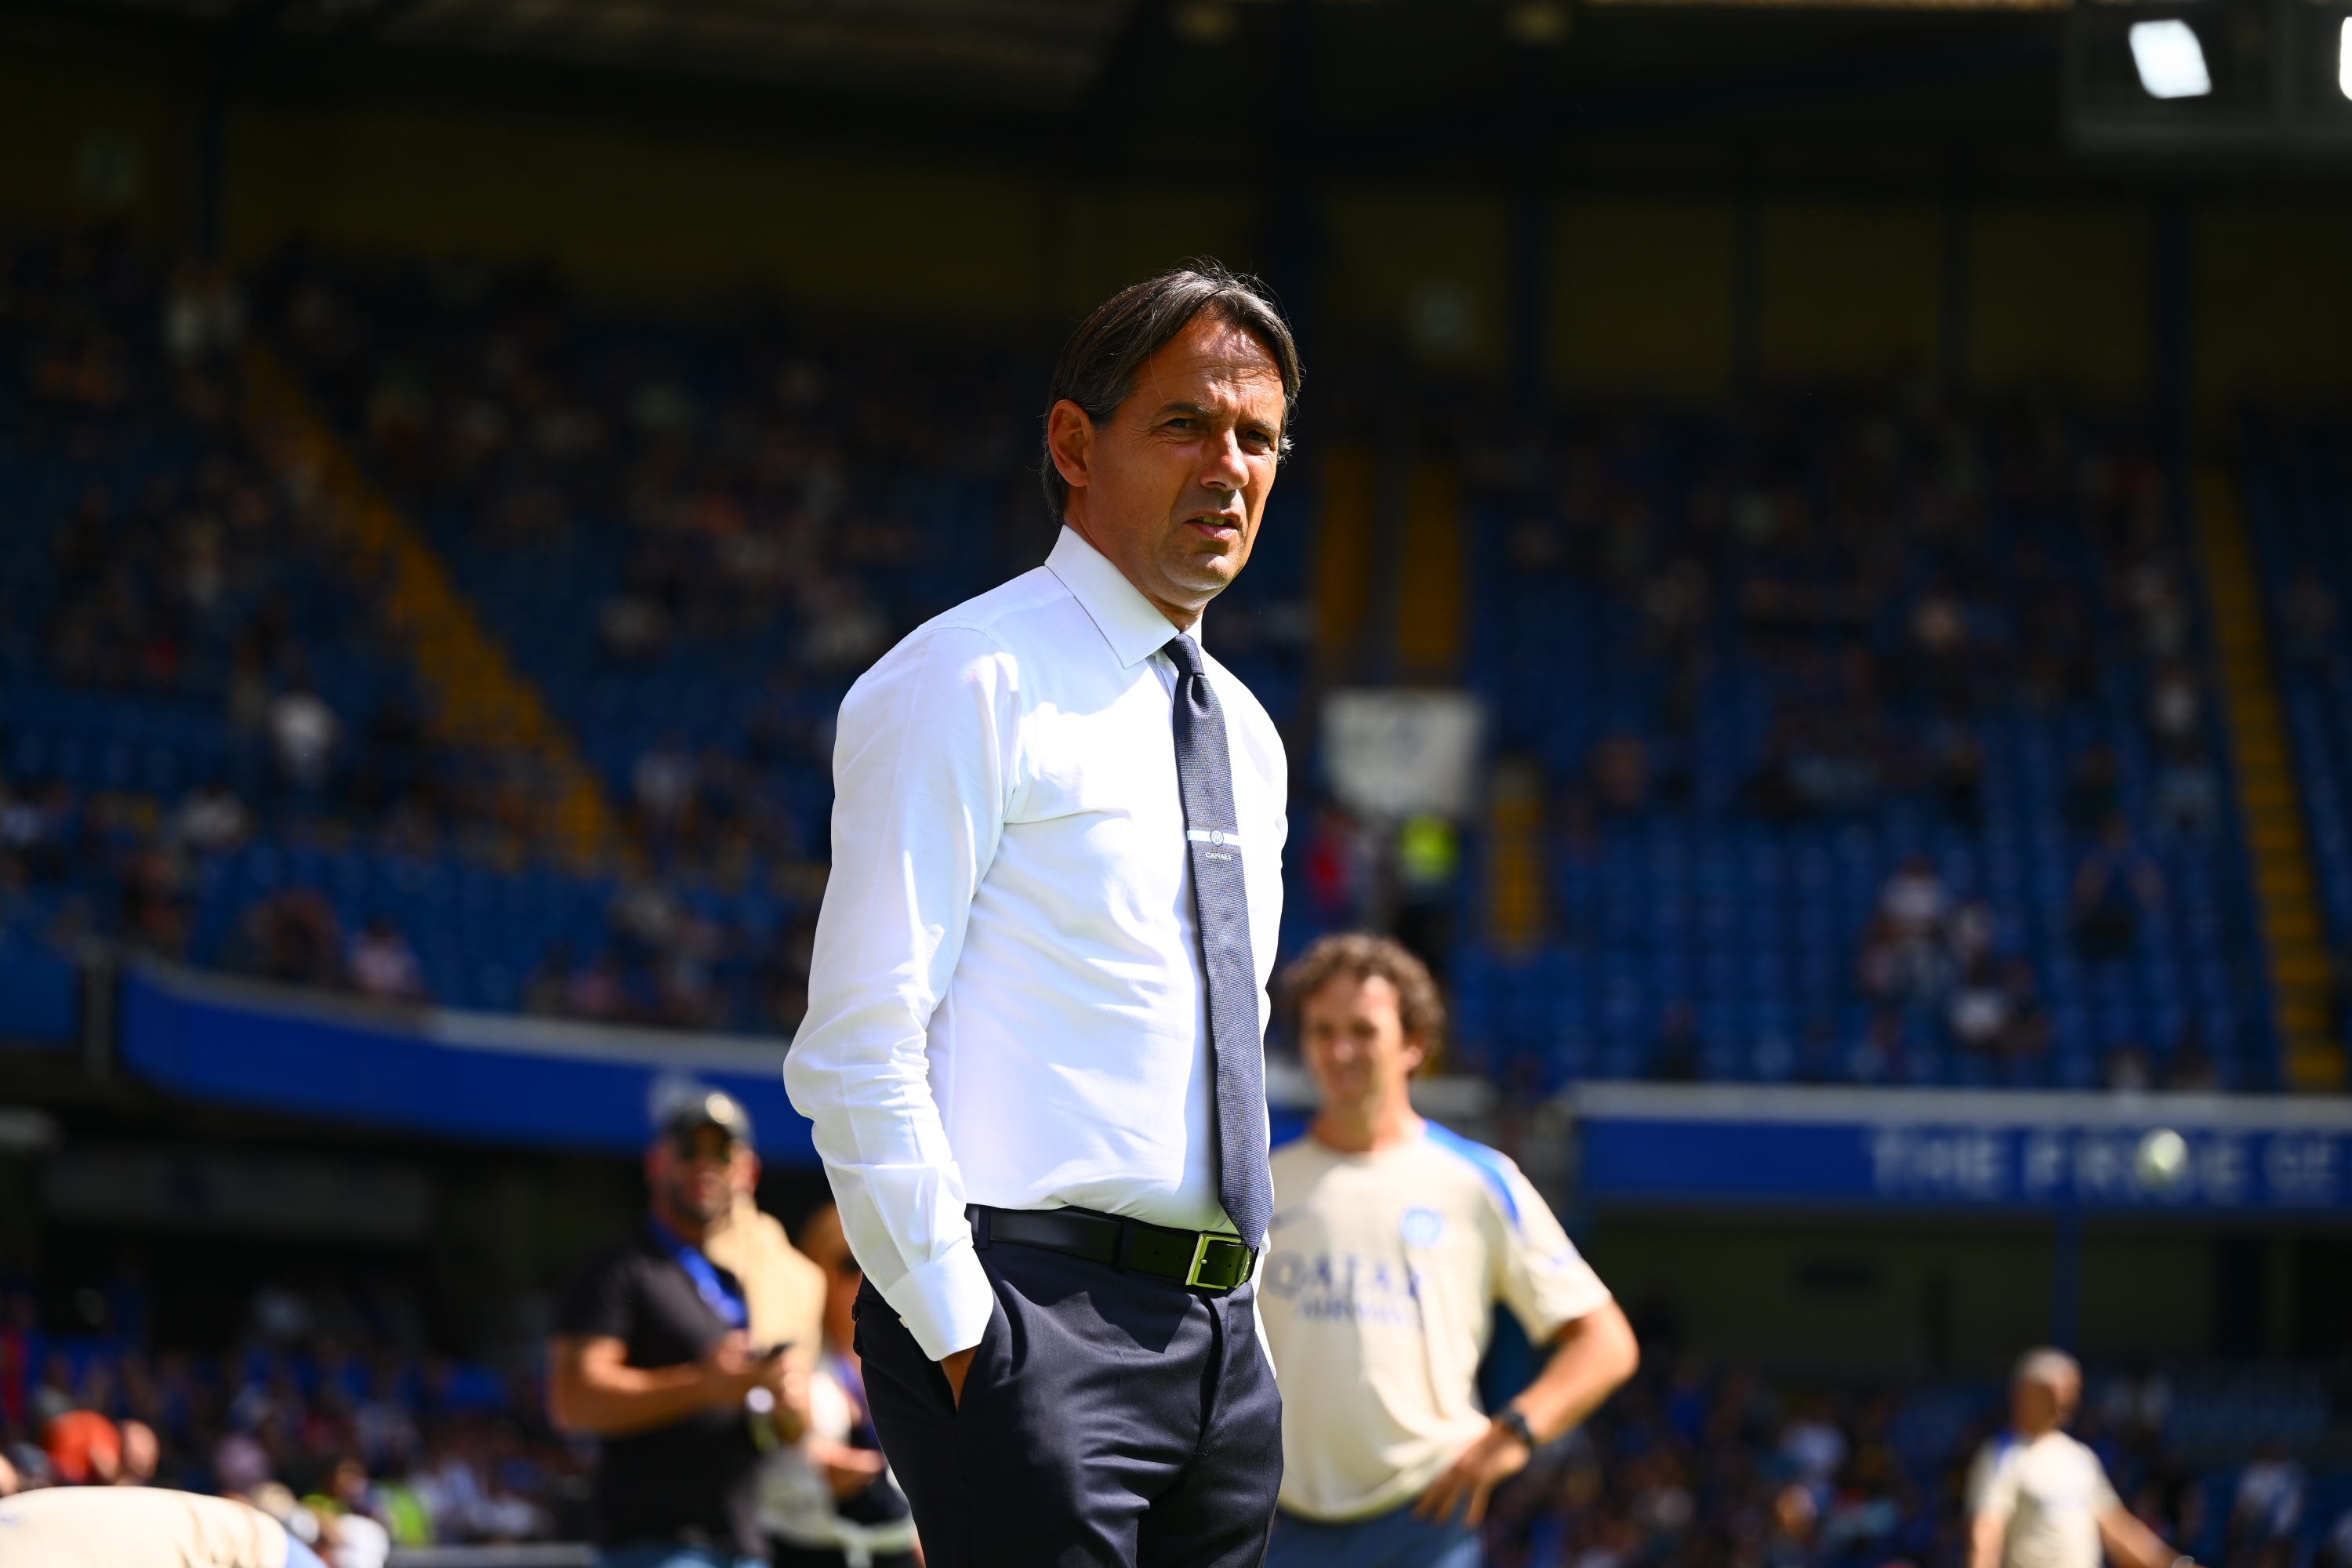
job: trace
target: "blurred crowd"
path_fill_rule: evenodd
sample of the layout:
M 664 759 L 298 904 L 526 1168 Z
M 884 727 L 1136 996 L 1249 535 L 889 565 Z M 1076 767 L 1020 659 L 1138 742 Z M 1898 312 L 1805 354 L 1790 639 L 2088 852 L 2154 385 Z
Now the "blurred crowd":
M 1033 563 L 1050 535 L 1026 470 L 1032 410 L 1021 365 L 1002 352 L 835 325 L 820 332 L 746 302 L 729 329 L 627 321 L 582 310 L 545 272 L 334 258 L 296 252 L 260 279 L 266 311 L 319 392 L 358 437 L 372 468 L 483 584 L 522 560 L 559 575 L 576 565 L 581 595 L 563 639 L 522 651 L 586 731 L 600 683 L 643 695 L 647 681 L 690 680 L 717 700 L 695 716 L 619 714 L 639 739 L 609 770 L 639 845 L 661 866 L 696 868 L 822 856 L 823 822 L 808 820 L 804 774 L 828 767 L 832 712 L 846 682 L 916 622 Z
M 121 237 L 89 233 L 0 249 L 0 381 L 7 426 L 0 449 L 11 492 L 0 662 L 0 919 L 72 938 L 92 932 L 174 958 L 187 954 L 195 894 L 207 862 L 262 834 L 289 834 L 418 856 L 455 849 L 510 858 L 529 847 L 541 816 L 539 783 L 520 758 L 446 745 L 419 696 L 380 584 L 338 540 L 311 478 L 271 458 L 268 435 L 247 419 L 241 361 L 246 316 L 234 281 L 189 268 L 161 277 Z
M 290 253 L 247 279 L 156 268 L 122 243 L 81 235 L 0 252 L 0 389 L 17 414 L 0 456 L 27 475 L 0 640 L 0 923 L 377 996 L 687 1027 L 789 1032 L 804 1004 L 810 910 L 826 856 L 831 717 L 848 679 L 906 627 L 1034 559 L 1047 532 L 1028 471 L 1031 366 L 1013 354 L 729 306 L 727 327 L 587 310 L 547 272 Z M 2035 401 L 1964 413 L 1901 384 L 1828 399 L 1773 398 L 1715 421 L 1574 418 L 1538 427 L 1433 401 L 1425 434 L 1457 458 L 1493 569 L 1467 677 L 1495 705 L 1497 776 L 1531 768 L 1549 900 L 1538 934 L 1596 951 L 1637 923 L 1571 882 L 1654 822 L 1717 823 L 1764 836 L 1911 816 L 1948 836 L 2021 831 L 2012 738 L 2020 722 L 2063 738 L 2054 776 L 2028 781 L 2027 831 L 2049 818 L 2068 878 L 2062 927 L 2043 930 L 2001 891 L 1925 852 L 1885 866 L 1875 905 L 1835 939 L 1835 984 L 1801 996 L 1787 1025 L 1721 1020 L 1669 964 L 1636 1000 L 1639 1071 L 1703 1077 L 1727 1026 L 1831 1077 L 1903 1081 L 1940 1052 L 2038 1082 L 2077 997 L 2053 966 L 2113 976 L 2147 959 L 2150 925 L 2229 900 L 2167 876 L 2181 858 L 2231 855 L 2194 576 L 2172 493 L 2144 442 Z M 368 566 L 339 544 L 319 487 L 245 420 L 239 359 L 250 333 L 283 353 L 582 742 L 625 820 L 634 868 L 595 887 L 599 916 L 444 960 L 409 907 L 223 878 L 223 862 L 256 843 L 423 865 L 540 866 L 546 782 L 523 756 L 446 744 Z M 1440 816 L 1373 826 L 1319 798 L 1297 812 L 1290 941 L 1368 921 L 1397 931 L 1443 973 L 1485 934 L 1475 839 Z M 2254 1080 L 2198 1008 L 2150 1006 L 2140 1026 L 2097 1040 L 2099 1082 L 2195 1089 Z M 136 752 L 37 709 L 45 689 L 210 721 L 173 769 L 61 767 L 67 747 Z M 2288 660 L 2331 659 L 2336 605 L 2314 584 L 2281 605 Z M 2248 963 L 2235 904 L 2204 943 L 2216 962 Z M 1220 610 L 1221 649 L 1248 647 L 1267 617 Z M 1541 625 L 1526 646 L 1496 640 L 1520 600 Z M 1319 429 L 1336 441 L 1349 417 L 1336 395 Z
M 388 1546 L 579 1538 L 586 1529 L 584 1477 L 593 1454 L 562 1442 L 547 1428 L 536 1368 L 502 1374 L 484 1366 L 394 1348 L 373 1336 L 351 1311 L 331 1311 L 296 1291 L 266 1286 L 254 1296 L 240 1342 L 218 1355 L 146 1345 L 142 1335 L 47 1335 L 29 1291 L 0 1291 L 0 1494 L 43 1486 L 157 1486 L 239 1497 L 273 1515 L 338 1568 L 381 1568 Z
M 134 1305 L 111 1336 L 45 1334 L 29 1291 L 0 1289 L 0 1494 L 37 1486 L 152 1485 L 239 1496 L 276 1516 L 340 1568 L 380 1568 L 385 1546 L 585 1539 L 594 1444 L 562 1438 L 547 1426 L 540 1368 L 520 1363 L 508 1371 L 394 1346 L 342 1295 L 265 1286 L 254 1294 L 235 1347 L 215 1354 L 147 1345 Z M 1541 1450 L 1528 1470 L 1498 1491 L 1486 1533 L 1487 1562 L 1499 1568 L 1959 1568 L 1966 1563 L 1962 1485 L 1970 1460 L 2004 1418 L 1994 1385 L 1914 1380 L 1833 1384 L 1714 1366 L 1667 1349 L 1583 1427 Z M 2146 1368 L 2095 1377 L 2074 1430 L 2098 1453 L 2126 1504 L 2167 1542 L 2214 1568 L 2352 1568 L 2352 1471 L 2307 1465 L 2275 1440 L 2183 1449 L 2171 1379 Z
M 1970 1461 L 2004 1419 L 1993 1387 L 1900 1383 L 1842 1386 L 1773 1380 L 1685 1357 L 1630 1384 L 1582 1428 L 1540 1452 L 1531 1468 L 1498 1492 L 1486 1537 L 1487 1563 L 1501 1568 L 1956 1568 L 1968 1562 L 1965 1481 Z M 2126 1505 L 2168 1543 L 2215 1568 L 2339 1568 L 2352 1561 L 2352 1475 L 2330 1473 L 2324 1487 L 2278 1444 L 2193 1463 L 2167 1436 L 2170 1384 L 2162 1373 L 2147 1371 L 2097 1379 L 2074 1431 L 2098 1454 Z
M 2127 988 L 2163 920 L 2214 931 L 2209 954 L 2253 984 L 2222 774 L 2195 560 L 2176 493 L 2144 435 L 2102 426 L 2044 397 L 1961 409 L 1926 387 L 1901 384 L 1759 400 L 1725 419 L 1591 417 L 1506 437 L 1465 434 L 1465 470 L 1491 554 L 1471 677 L 1496 709 L 1497 776 L 1521 767 L 1538 776 L 1551 903 L 1538 938 L 1596 947 L 1638 940 L 1642 910 L 1612 907 L 1600 875 L 1618 844 L 1665 843 L 1832 848 L 1852 858 L 1883 854 L 1876 902 L 1841 940 L 1837 994 L 1803 1001 L 1843 1077 L 1903 1079 L 1906 1058 L 1959 1053 L 2002 1069 L 2050 1053 L 2053 972 L 2063 966 L 2070 990 Z M 2155 1038 L 2101 1039 L 2108 1079 L 2209 1081 L 2211 1047 L 2192 1013 Z M 1652 1071 L 1685 1071 L 1696 990 L 1673 984 L 1646 1001 Z M 2319 628 L 2302 641 L 2322 647 L 2329 605 L 2294 612 Z M 2009 889 L 1986 885 L 1991 860 L 2021 868 Z M 2053 862 L 2066 880 L 2053 910 L 2039 896 Z M 1345 865 L 1310 831 L 1305 851 L 1321 865 Z M 2186 863 L 2201 873 L 2185 890 L 2165 870 Z M 1956 845 L 1972 864 L 1958 877 L 1944 855 Z

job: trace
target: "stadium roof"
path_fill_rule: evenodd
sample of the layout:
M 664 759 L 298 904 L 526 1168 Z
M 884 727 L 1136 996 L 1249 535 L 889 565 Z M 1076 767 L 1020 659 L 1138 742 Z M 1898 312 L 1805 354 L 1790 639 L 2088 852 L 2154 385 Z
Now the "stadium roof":
M 363 37 L 420 47 L 808 85 L 830 89 L 878 88 L 1038 108 L 1064 105 L 1092 82 L 1129 8 L 1129 0 L 121 0 L 131 8 L 169 13 L 200 25 L 246 32 L 332 37 Z

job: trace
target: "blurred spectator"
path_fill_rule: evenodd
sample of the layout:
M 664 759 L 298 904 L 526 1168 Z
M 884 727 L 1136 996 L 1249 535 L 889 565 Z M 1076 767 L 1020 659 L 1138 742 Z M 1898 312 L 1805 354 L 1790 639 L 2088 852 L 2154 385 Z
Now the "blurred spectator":
M 215 781 L 198 787 L 184 799 L 174 820 L 174 834 L 180 844 L 199 854 L 215 854 L 238 847 L 249 837 L 252 826 L 249 813 L 236 793 L 224 783 Z
M 2154 1087 L 2154 1075 L 2147 1051 L 2137 1043 L 2126 1042 L 2112 1047 L 2106 1055 L 2104 1070 L 2105 1087 L 2112 1092 L 2131 1093 L 2144 1092 Z
M 1972 731 L 1958 725 L 1940 726 L 1935 738 L 1930 764 L 1933 787 L 1947 819 L 1955 826 L 1970 831 L 1982 826 L 1986 760 L 1982 744 Z
M 2352 1508 L 2348 1508 L 2336 1520 L 2321 1544 L 2317 1555 L 2317 1568 L 2352 1568 Z
M 2163 901 L 2164 886 L 2156 864 L 2137 846 L 2125 819 L 2115 816 L 2105 824 L 2099 845 L 2085 855 L 2077 869 L 2074 889 L 2074 940 L 2079 954 L 2088 963 L 2112 962 L 2128 956 L 2136 949 L 2142 915 Z
M 1701 1077 L 1703 1044 L 1696 1009 L 1686 1000 L 1676 1000 L 1665 1009 L 1654 1055 L 1656 1075 L 1666 1081 L 1691 1082 Z
M 320 794 L 327 785 L 342 725 L 331 708 L 308 685 L 297 684 L 278 697 L 270 705 L 268 721 L 273 753 L 281 777 L 299 790 L 310 795 Z
M 2198 1093 L 2217 1092 L 2224 1087 L 2216 1065 L 2204 1045 L 2201 1030 L 2192 1022 L 2186 1027 L 2166 1065 L 2163 1087 L 2175 1091 Z
M 161 1458 L 160 1442 L 154 1429 L 143 1421 L 128 1418 L 120 1424 L 121 1464 L 116 1485 L 145 1486 L 156 1477 Z
M 71 1409 L 50 1417 L 41 1428 L 41 1443 L 57 1483 L 65 1486 L 112 1485 L 123 1478 L 123 1452 L 121 1434 L 112 1421 L 90 1409 Z
M 343 975 L 341 943 L 334 910 L 322 895 L 313 889 L 296 887 L 265 897 L 249 909 L 241 925 L 239 966 L 264 978 L 290 983 L 331 987 L 339 984 Z
M 697 797 L 698 781 L 695 761 L 675 731 L 665 734 L 660 742 L 639 756 L 633 770 L 633 785 L 637 811 L 649 837 L 658 847 L 673 847 L 686 826 Z
M 1988 1055 L 2002 1054 L 2012 1021 L 2011 994 L 1998 966 L 1990 956 L 1980 956 L 1963 972 L 1959 983 L 1953 990 L 1948 1010 L 1948 1021 L 1955 1041 L 1966 1049 Z
M 2289 572 L 2279 606 L 2287 659 L 2298 672 L 2332 678 L 2338 667 L 2336 637 L 2341 616 L 2336 598 L 2325 581 L 2323 573 L 2305 563 Z
M 2190 742 L 2168 749 L 2158 774 L 2151 802 L 2151 815 L 2158 825 L 2186 836 L 2200 837 L 2206 833 L 2219 811 L 2221 795 L 2220 780 L 2200 747 Z
M 379 1001 L 412 1003 L 428 999 L 418 958 L 404 935 L 385 916 L 374 916 L 352 942 L 346 963 L 352 987 L 362 995 Z
M 2243 1568 L 2265 1561 L 2273 1543 L 2290 1543 L 2302 1519 L 2305 1496 L 2305 1476 L 2303 1467 L 2286 1455 L 2284 1445 L 2271 1437 L 2258 1447 L 2255 1458 L 2242 1473 L 2232 1500 L 2228 1530 L 2228 1561 L 2232 1568 Z
M 1590 766 L 1597 798 L 1603 811 L 1622 816 L 1645 810 L 1651 799 L 1652 773 L 1649 748 L 1640 736 L 1622 733 L 1602 739 L 1593 749 Z
M 2198 681 L 2193 672 L 2181 664 L 2169 664 L 2158 670 L 2148 695 L 2148 721 L 2152 736 L 2158 748 L 2169 752 L 2194 746 L 2201 740 L 2202 700 Z
M 2099 744 L 2089 748 L 2077 756 L 2069 774 L 2065 796 L 2065 816 L 2070 826 L 2084 830 L 2100 828 L 2116 817 L 2122 805 L 2122 775 L 2120 760 L 2112 748 Z
M 1318 931 L 1349 928 L 1360 922 L 1369 878 L 1361 831 L 1351 814 L 1336 803 L 1327 800 L 1317 803 L 1299 861 L 1299 873 Z
M 614 658 L 630 663 L 648 660 L 661 650 L 669 637 L 669 617 L 659 603 L 643 595 L 625 594 L 607 599 L 597 610 L 596 626 L 602 647 Z

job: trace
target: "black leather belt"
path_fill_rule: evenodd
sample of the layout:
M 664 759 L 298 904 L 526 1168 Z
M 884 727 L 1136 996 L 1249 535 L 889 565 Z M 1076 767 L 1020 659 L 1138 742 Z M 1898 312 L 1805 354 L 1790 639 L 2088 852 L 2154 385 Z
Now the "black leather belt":
M 973 1204 L 966 1210 L 979 1244 L 1008 1243 L 1054 1251 L 1213 1291 L 1228 1291 L 1250 1279 L 1257 1257 L 1233 1235 L 1180 1230 L 1118 1216 L 1067 1207 L 1052 1210 L 1009 1210 Z

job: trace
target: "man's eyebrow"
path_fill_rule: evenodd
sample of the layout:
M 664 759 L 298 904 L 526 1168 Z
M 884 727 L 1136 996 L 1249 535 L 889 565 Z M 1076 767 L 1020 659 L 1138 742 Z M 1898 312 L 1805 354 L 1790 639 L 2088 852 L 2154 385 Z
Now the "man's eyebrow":
M 1216 417 L 1219 411 L 1212 406 L 1184 400 L 1175 400 L 1163 405 L 1152 416 L 1154 422 L 1177 414 L 1200 417 Z M 1264 430 L 1271 434 L 1279 430 L 1278 423 L 1274 425 L 1247 413 L 1237 415 L 1236 423 L 1244 426 Z

